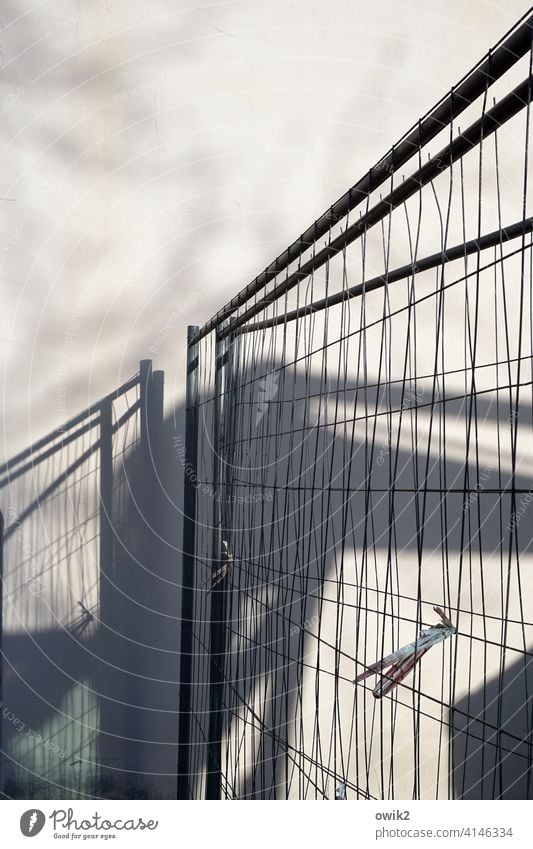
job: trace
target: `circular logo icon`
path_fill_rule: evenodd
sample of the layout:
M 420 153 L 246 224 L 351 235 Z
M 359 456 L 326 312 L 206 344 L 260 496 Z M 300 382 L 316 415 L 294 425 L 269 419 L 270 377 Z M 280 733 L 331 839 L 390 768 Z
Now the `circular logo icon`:
M 27 837 L 33 837 L 40 833 L 44 826 L 46 819 L 45 815 L 41 810 L 35 809 L 30 809 L 23 813 L 20 819 L 20 829 L 23 835 Z

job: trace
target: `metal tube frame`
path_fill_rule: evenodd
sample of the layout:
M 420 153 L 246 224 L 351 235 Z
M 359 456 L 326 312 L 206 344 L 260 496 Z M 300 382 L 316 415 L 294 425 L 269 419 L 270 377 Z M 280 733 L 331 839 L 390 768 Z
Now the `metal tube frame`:
M 187 343 L 187 363 L 185 429 L 184 480 L 183 545 L 181 587 L 181 624 L 180 653 L 178 742 L 177 765 L 177 799 L 191 799 L 190 768 L 190 744 L 192 669 L 194 599 L 195 554 L 197 502 L 196 474 L 198 441 L 198 374 L 199 356 L 198 345 L 191 342 L 198 331 L 198 326 L 191 324 L 188 328 Z
M 453 121 L 530 50 L 533 30 L 533 15 L 528 11 L 521 20 L 476 64 L 450 92 L 446 95 L 391 148 L 389 152 L 340 198 L 297 239 L 207 322 L 194 337 L 196 342 L 221 326 L 224 321 L 287 268 L 343 218 L 409 160 L 420 148 L 425 146 Z

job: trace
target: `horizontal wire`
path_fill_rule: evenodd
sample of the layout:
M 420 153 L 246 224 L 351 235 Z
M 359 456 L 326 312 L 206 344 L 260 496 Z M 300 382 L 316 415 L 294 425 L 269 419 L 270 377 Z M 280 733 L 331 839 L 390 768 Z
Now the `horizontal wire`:
M 388 487 L 338 487 L 326 485 L 321 487 L 300 485 L 277 485 L 264 482 L 256 483 L 248 481 L 237 480 L 232 482 L 232 486 L 239 488 L 254 488 L 281 491 L 306 491 L 323 493 L 338 492 L 349 494 L 365 493 L 396 493 L 419 494 L 427 493 L 446 494 L 463 494 L 475 493 L 480 495 L 487 494 L 509 495 L 518 494 L 532 494 L 533 486 L 527 489 L 514 486 L 510 486 L 502 488 L 476 487 L 456 487 L 440 488 L 421 485 L 416 488 L 401 487 L 395 485 Z M 194 482 L 198 486 L 214 486 L 216 482 L 207 480 L 198 479 Z M 231 496 L 225 500 L 231 501 Z
M 382 325 L 391 319 L 407 311 L 411 313 L 415 307 L 431 299 L 436 298 L 457 285 L 473 277 L 477 279 L 482 272 L 503 264 L 505 260 L 521 254 L 533 247 L 533 241 L 497 259 L 486 265 L 478 268 L 447 284 L 443 284 L 437 289 L 411 302 L 406 305 L 362 326 L 356 330 L 346 333 L 342 337 L 326 343 L 298 357 L 272 369 L 268 372 L 268 376 L 284 371 L 328 350 L 333 347 L 344 343 L 348 340 L 364 333 L 373 327 Z M 240 389 L 264 379 L 264 375 L 259 375 L 249 380 L 240 383 L 238 387 Z M 212 396 L 197 405 L 199 406 L 215 400 L 217 396 Z M 222 390 L 219 397 L 224 397 L 224 391 Z
M 433 607 L 442 605 L 442 599 L 434 601 L 395 592 L 391 590 L 381 590 L 366 584 L 352 583 L 343 578 L 342 585 L 347 588 L 367 591 L 400 598 L 418 603 L 424 603 Z M 485 613 L 479 613 L 470 609 L 452 606 L 450 611 L 472 616 L 477 616 L 502 622 L 533 627 L 533 622 L 512 619 L 507 616 L 499 617 Z M 241 562 L 257 566 L 262 570 L 266 569 L 285 578 L 292 577 L 299 574 L 304 567 L 292 572 L 278 570 L 271 566 L 265 567 L 256 560 L 240 557 L 235 559 L 237 564 Z M 338 580 L 320 576 L 306 575 L 306 580 L 319 581 L 326 584 L 331 583 L 338 587 Z M 197 561 L 210 570 L 206 562 L 197 556 Z M 244 570 L 250 576 L 254 576 L 252 572 Z M 262 580 L 262 586 L 266 582 Z
M 253 436 L 249 435 L 245 438 L 222 444 L 224 448 L 232 448 L 239 444 L 286 436 L 291 436 L 298 433 L 306 433 L 325 428 L 335 428 L 345 425 L 349 425 L 355 422 L 373 421 L 383 416 L 392 416 L 400 414 L 405 414 L 423 409 L 434 408 L 456 401 L 467 400 L 491 393 L 532 386 L 532 380 L 514 384 L 474 391 L 467 394 L 451 396 L 443 398 L 433 399 L 431 401 L 415 405 L 383 410 L 376 410 L 364 416 L 357 416 L 347 419 L 337 419 L 333 421 L 317 422 L 310 425 L 294 428 L 288 431 L 270 432 Z

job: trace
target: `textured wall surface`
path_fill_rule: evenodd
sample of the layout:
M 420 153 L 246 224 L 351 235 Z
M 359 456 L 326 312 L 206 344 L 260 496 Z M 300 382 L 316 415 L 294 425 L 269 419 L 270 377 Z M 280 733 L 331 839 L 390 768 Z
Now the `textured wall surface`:
M 35 4 L 4 0 L 0 11 L 0 311 L 1 464 L 131 377 L 141 358 L 165 371 L 165 423 L 161 431 L 163 492 L 156 533 L 162 537 L 153 585 L 141 565 L 144 542 L 135 539 L 120 561 L 119 596 L 127 598 L 116 623 L 122 636 L 134 645 L 142 628 L 150 633 L 151 647 L 138 651 L 112 647 L 122 672 L 118 683 L 108 669 L 109 656 L 84 649 L 79 669 L 77 651 L 57 631 L 68 626 L 79 595 L 94 604 L 99 570 L 83 539 L 75 552 L 61 550 L 76 578 L 68 577 L 70 595 L 54 586 L 60 615 L 57 630 L 34 596 L 23 602 L 24 615 L 6 599 L 5 636 L 10 640 L 14 669 L 7 675 L 3 698 L 18 717 L 23 713 L 29 684 L 36 698 L 26 722 L 46 739 L 58 734 L 72 769 L 61 775 L 72 792 L 83 792 L 77 758 L 91 763 L 102 757 L 135 777 L 150 773 L 147 793 L 173 796 L 178 591 L 173 582 L 180 554 L 185 337 L 187 324 L 202 324 L 389 149 L 527 11 L 528 3 L 449 0 L 236 0 L 236 2 L 89 0 Z M 60 537 L 72 517 L 54 512 L 54 501 L 28 519 L 26 531 L 19 519 L 49 483 L 48 472 L 26 484 L 8 482 L 1 491 L 12 543 L 5 567 L 17 589 L 16 570 L 23 561 L 45 571 L 50 564 L 37 554 L 51 529 Z M 125 502 L 117 503 L 116 522 L 142 523 L 135 496 L 143 489 L 135 449 L 116 477 L 117 492 L 126 477 Z M 35 674 L 42 652 L 58 667 L 59 682 Z M 97 749 L 92 732 L 98 726 L 121 744 Z M 10 729 L 12 758 L 29 758 L 21 738 Z M 86 484 L 82 514 L 91 515 L 97 483 Z M 35 769 L 44 769 L 42 746 L 31 753 Z M 75 462 L 78 442 L 69 447 L 68 464 Z M 166 714 L 153 735 L 155 711 Z M 491 433 L 482 451 L 491 455 Z
M 146 355 L 167 373 L 167 403 L 183 397 L 184 330 L 187 323 L 202 323 L 335 199 L 484 54 L 529 6 L 521 0 L 503 3 L 420 0 L 411 3 L 337 0 L 212 2 L 45 2 L 33 6 L 5 0 L 0 13 L 2 146 L 0 259 L 2 294 L 0 341 L 2 348 L 3 452 L 9 455 L 121 383 Z

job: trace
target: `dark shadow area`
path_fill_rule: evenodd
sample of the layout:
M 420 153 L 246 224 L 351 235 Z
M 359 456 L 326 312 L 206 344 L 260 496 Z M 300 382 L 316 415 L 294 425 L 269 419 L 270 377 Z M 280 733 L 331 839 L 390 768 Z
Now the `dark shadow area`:
M 179 518 L 176 514 L 179 480 L 169 447 L 172 443 L 170 424 L 163 421 L 163 376 L 144 361 L 139 375 L 127 384 L 128 389 L 112 394 L 2 467 L 7 521 L 4 534 L 4 626 L 2 638 L 2 790 L 4 798 L 174 798 L 176 781 L 176 697 L 178 682 Z
M 344 714 L 372 717 L 373 697 L 353 684 L 355 647 L 364 645 L 367 662 L 374 661 L 376 633 L 384 634 L 385 645 L 416 634 L 417 511 L 422 510 L 421 480 L 426 491 L 421 593 L 426 617 L 432 603 L 443 603 L 441 563 L 426 569 L 426 554 L 444 549 L 442 502 L 448 506 L 446 543 L 454 581 L 461 550 L 476 559 L 501 548 L 500 526 L 489 518 L 499 499 L 469 457 L 469 468 L 434 451 L 426 480 L 425 453 L 414 454 L 374 434 L 376 415 L 425 405 L 427 388 L 408 403 L 400 386 L 391 385 L 346 397 L 347 428 L 326 427 L 325 405 L 335 404 L 340 388 L 331 383 L 321 409 L 312 406 L 324 388 L 318 377 L 284 376 L 269 401 L 259 380 L 240 390 L 227 490 L 233 499 L 226 515 L 226 532 L 236 563 L 220 585 L 227 609 L 222 720 L 233 741 L 222 746 L 223 794 L 231 798 L 284 798 L 297 789 L 301 798 L 332 797 L 336 780 L 344 777 L 350 797 L 376 796 L 376 786 L 357 768 L 344 775 L 331 750 L 330 733 L 336 722 L 339 736 Z M 161 383 L 147 403 L 133 401 L 131 414 L 114 410 L 108 451 L 99 437 L 91 448 L 69 455 L 56 478 L 47 477 L 44 499 L 34 492 L 32 480 L 17 503 L 31 505 L 5 524 L 7 542 L 58 493 L 68 471 L 87 450 L 98 460 L 94 468 L 99 524 L 96 546 L 83 561 L 67 551 L 64 562 L 50 562 L 53 578 L 33 575 L 45 585 L 31 598 L 56 604 L 56 627 L 42 627 L 38 606 L 27 608 L 28 591 L 11 580 L 18 561 L 6 561 L 6 611 L 18 606 L 21 628 L 3 631 L 3 707 L 25 726 L 3 717 L 3 795 L 8 798 L 175 798 L 179 684 L 179 642 L 183 460 L 176 448 L 176 436 L 184 433 L 181 407 L 163 420 Z M 498 715 L 498 683 L 481 684 L 476 665 L 469 698 L 458 701 L 452 713 L 455 793 L 462 798 L 529 798 L 527 779 L 520 771 L 532 746 L 526 740 L 530 666 L 513 636 Z M 199 460 L 195 654 L 190 795 L 202 797 L 207 756 L 210 593 L 208 589 L 214 496 L 206 446 L 213 425 L 207 412 L 201 422 L 202 453 Z M 50 598 L 50 585 L 60 585 L 69 567 L 85 571 L 89 590 L 66 605 Z M 318 726 L 305 733 L 312 744 L 302 752 L 295 746 L 295 726 L 314 703 Z M 412 730 L 412 688 L 425 692 L 423 678 L 408 681 L 397 697 Z M 345 626 L 356 634 L 336 652 L 335 620 L 330 613 L 346 604 Z M 472 399 L 446 401 L 446 417 L 465 426 Z M 477 398 L 476 418 L 494 428 L 502 407 Z M 463 646 L 484 642 L 482 633 L 455 613 Z M 342 578 L 352 589 L 339 598 L 327 589 L 339 581 L 339 568 L 348 559 Z M 462 522 L 465 478 L 472 490 L 483 484 Z M 118 423 L 135 422 L 138 429 L 117 443 Z M 96 405 L 97 433 L 109 436 L 102 405 Z M 503 728 L 501 767 L 491 725 Z M 322 696 L 336 707 L 308 698 L 319 677 Z M 351 421 L 361 404 L 367 415 L 351 436 Z M 47 745 L 31 737 L 31 748 L 17 746 L 28 730 L 41 736 Z M 13 467 L 6 463 L 4 488 L 13 486 Z M 439 732 L 443 729 L 439 706 L 430 718 Z M 36 451 L 19 460 L 35 471 Z M 387 562 L 383 556 L 394 527 L 394 545 Z M 515 487 L 528 489 L 527 476 L 517 476 Z M 441 491 L 444 468 L 450 490 L 445 496 Z M 361 739 L 350 744 L 356 754 L 365 745 Z M 390 476 L 396 484 L 391 515 Z M 55 498 L 52 509 L 61 516 L 62 502 Z M 251 726 L 254 742 L 241 744 Z M 330 675 L 337 663 L 341 683 Z M 38 534 L 48 525 L 44 512 Z M 464 673 L 460 652 L 457 676 Z M 463 601 L 476 612 L 476 600 Z M 480 750 L 474 736 L 487 742 Z M 263 495 L 246 499 L 257 488 Z
M 227 622 L 222 700 L 225 728 L 233 731 L 222 743 L 222 794 L 227 798 L 281 799 L 297 792 L 299 798 L 333 798 L 337 782 L 344 780 L 351 798 L 407 798 L 435 791 L 431 780 L 395 792 L 392 755 L 375 756 L 378 779 L 360 764 L 346 775 L 336 746 L 344 733 L 359 754 L 382 734 L 390 734 L 368 688 L 354 687 L 355 653 L 368 664 L 392 649 L 416 638 L 420 624 L 417 598 L 422 601 L 422 624 L 432 624 L 434 604 L 450 605 L 459 633 L 448 656 L 436 651 L 393 695 L 398 730 L 393 747 L 413 749 L 406 757 L 410 772 L 423 774 L 425 763 L 437 763 L 436 748 L 445 750 L 449 724 L 443 721 L 450 704 L 448 677 L 460 687 L 468 680 L 474 693 L 501 650 L 500 563 L 507 563 L 512 503 L 510 491 L 511 470 L 490 456 L 490 466 L 470 447 L 442 453 L 435 424 L 429 454 L 421 416 L 445 409 L 450 449 L 453 422 L 463 437 L 473 416 L 478 433 L 495 433 L 509 400 L 501 391 L 496 402 L 480 395 L 446 393 L 446 402 L 432 400 L 431 381 L 419 384 L 416 397 L 400 384 L 348 391 L 331 381 L 325 394 L 320 379 L 277 373 L 275 392 L 263 382 L 278 369 L 259 363 L 253 373 L 238 374 L 238 425 L 226 444 L 229 454 L 225 492 L 230 502 L 224 524 L 235 563 L 219 587 L 225 599 Z M 206 681 L 209 665 L 207 622 L 212 598 L 204 583 L 211 567 L 212 497 L 199 486 L 198 566 L 201 576 L 196 602 L 196 681 Z M 200 685 L 195 700 L 190 794 L 197 799 L 204 792 L 207 691 Z M 514 691 L 523 716 L 527 710 L 523 665 L 529 654 L 512 625 L 507 638 L 507 655 L 523 684 Z M 384 441 L 375 425 L 386 418 L 394 436 L 401 413 L 404 435 L 400 443 Z M 506 710 L 507 726 L 516 747 L 530 726 Z M 420 691 L 423 722 L 433 730 L 419 739 L 413 731 L 416 692 Z M 468 707 L 462 699 L 457 710 L 481 718 L 487 685 Z M 360 717 L 367 738 L 346 733 L 352 715 Z M 519 617 L 520 597 L 516 586 L 510 590 L 509 616 Z M 527 552 L 529 540 L 525 525 L 516 530 L 517 550 Z M 528 474 L 517 472 L 513 483 L 518 493 L 529 490 Z M 199 476 L 208 490 L 212 469 L 204 457 Z M 418 433 L 417 450 L 410 451 L 404 431 Z M 513 552 L 509 568 L 514 585 L 518 562 Z M 294 743 L 306 723 L 306 747 Z M 526 399 L 520 411 L 526 421 L 532 412 Z M 453 609 L 458 585 L 461 589 L 461 610 Z M 209 413 L 202 413 L 208 435 L 213 425 Z M 483 592 L 494 600 L 485 610 Z M 341 621 L 331 610 L 344 608 Z M 342 621 L 348 637 L 341 641 Z M 531 753 L 530 739 L 523 747 Z
M 531 657 L 524 657 L 512 663 L 507 663 L 502 675 L 488 681 L 458 701 L 449 714 L 453 732 L 454 782 L 456 799 L 478 799 L 529 800 L 533 797 L 533 762 L 531 742 L 531 727 L 533 680 L 533 665 Z

